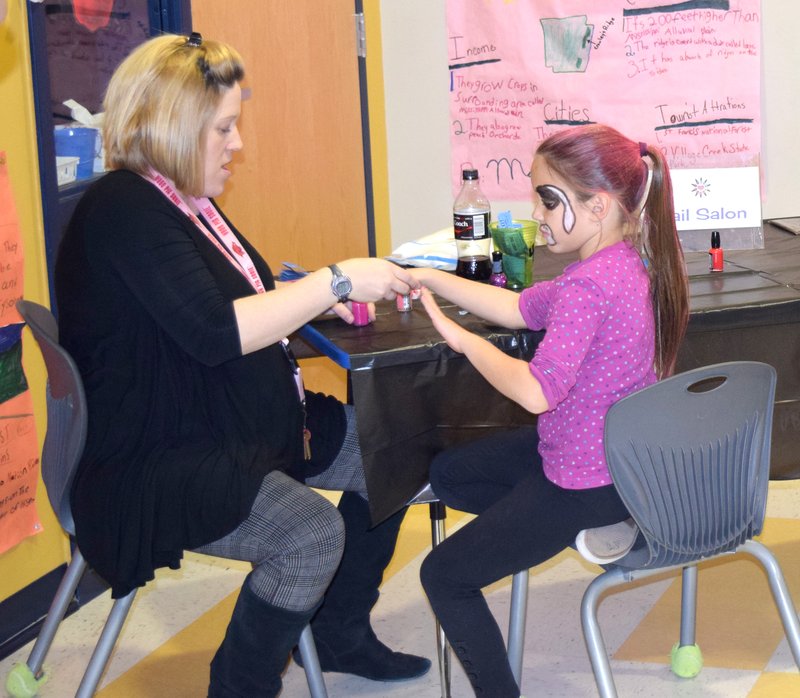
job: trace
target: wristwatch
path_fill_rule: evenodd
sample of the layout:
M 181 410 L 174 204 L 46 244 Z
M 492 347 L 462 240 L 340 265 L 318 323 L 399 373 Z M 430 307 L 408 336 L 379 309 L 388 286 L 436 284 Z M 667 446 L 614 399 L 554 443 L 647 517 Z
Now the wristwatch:
M 333 275 L 331 283 L 331 289 L 333 293 L 337 298 L 339 302 L 346 302 L 352 290 L 352 283 L 349 277 L 343 274 L 339 267 L 335 263 L 328 266 Z

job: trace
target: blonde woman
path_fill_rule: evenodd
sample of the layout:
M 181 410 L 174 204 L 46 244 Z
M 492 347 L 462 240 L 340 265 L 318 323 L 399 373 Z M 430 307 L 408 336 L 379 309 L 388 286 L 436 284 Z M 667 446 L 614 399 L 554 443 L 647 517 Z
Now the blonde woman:
M 86 558 L 119 597 L 152 579 L 157 567 L 177 567 L 186 548 L 252 562 L 223 641 L 211 665 L 209 696 L 277 696 L 286 659 L 315 611 L 314 631 L 323 670 L 348 672 L 378 680 L 409 679 L 427 672 L 428 659 L 391 651 L 376 638 L 368 621 L 384 568 L 391 557 L 403 511 L 371 530 L 366 491 L 353 412 L 332 398 L 305 391 L 284 337 L 332 306 L 345 320 L 353 321 L 348 299 L 369 302 L 419 286 L 407 272 L 380 259 L 349 259 L 314 272 L 292 284 L 278 285 L 268 265 L 214 203 L 230 179 L 232 156 L 243 147 L 237 127 L 241 109 L 242 60 L 232 47 L 193 34 L 189 37 L 160 36 L 136 48 L 112 76 L 105 99 L 104 141 L 109 172 L 90 187 L 79 203 L 61 244 L 55 273 L 60 335 L 84 377 L 90 416 L 86 448 L 71 491 L 78 542 Z M 345 491 L 339 511 L 306 484 Z

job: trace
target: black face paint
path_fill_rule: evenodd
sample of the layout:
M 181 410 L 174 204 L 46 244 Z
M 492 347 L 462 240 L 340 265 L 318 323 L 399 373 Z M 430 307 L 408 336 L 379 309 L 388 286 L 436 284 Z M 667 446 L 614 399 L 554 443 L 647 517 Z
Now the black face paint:
M 544 206 L 549 210 L 553 210 L 560 204 L 564 206 L 563 220 L 562 222 L 565 232 L 570 233 L 575 225 L 576 219 L 573 209 L 566 194 L 559 188 L 553 185 L 539 185 L 536 190 Z

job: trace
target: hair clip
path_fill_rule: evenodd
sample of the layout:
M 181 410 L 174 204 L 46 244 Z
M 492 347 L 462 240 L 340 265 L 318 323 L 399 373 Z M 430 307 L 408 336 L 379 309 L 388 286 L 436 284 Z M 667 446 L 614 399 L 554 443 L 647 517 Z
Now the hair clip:
M 198 32 L 191 32 L 191 33 L 186 42 L 186 46 L 196 47 L 200 47 L 202 44 L 202 35 Z

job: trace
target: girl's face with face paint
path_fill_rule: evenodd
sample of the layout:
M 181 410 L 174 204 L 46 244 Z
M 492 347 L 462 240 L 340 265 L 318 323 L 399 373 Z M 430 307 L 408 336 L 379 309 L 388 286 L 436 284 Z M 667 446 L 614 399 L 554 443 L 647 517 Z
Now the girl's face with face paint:
M 533 162 L 531 177 L 534 194 L 534 208 L 532 217 L 539 222 L 539 229 L 551 249 L 556 253 L 578 252 L 581 259 L 584 259 L 599 249 L 617 241 L 616 236 L 611 240 L 607 240 L 603 234 L 603 221 L 590 206 L 591 202 L 581 202 L 571 187 L 558 174 L 551 170 L 543 158 L 536 156 Z

